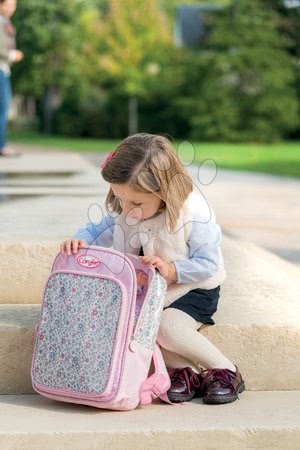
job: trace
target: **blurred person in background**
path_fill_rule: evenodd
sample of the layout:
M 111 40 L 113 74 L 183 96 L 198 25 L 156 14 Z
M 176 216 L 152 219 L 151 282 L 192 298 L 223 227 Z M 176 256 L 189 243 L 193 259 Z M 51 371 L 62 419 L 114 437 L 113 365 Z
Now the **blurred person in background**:
M 10 66 L 14 63 L 21 61 L 24 56 L 22 52 L 16 49 L 15 34 L 15 30 L 10 20 L 16 9 L 17 4 L 16 0 L 0 0 L 0 156 L 19 156 L 19 153 L 14 152 L 6 147 L 6 135 L 8 115 L 9 108 L 11 97 Z

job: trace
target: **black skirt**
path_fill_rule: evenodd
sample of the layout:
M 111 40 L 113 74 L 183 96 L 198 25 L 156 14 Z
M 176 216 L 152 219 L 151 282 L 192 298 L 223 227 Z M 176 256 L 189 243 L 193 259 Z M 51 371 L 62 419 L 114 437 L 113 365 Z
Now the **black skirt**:
M 216 287 L 216 288 L 208 290 L 198 288 L 190 291 L 186 294 L 175 301 L 165 309 L 169 308 L 173 308 L 178 309 L 188 314 L 192 317 L 198 322 L 205 324 L 215 325 L 215 323 L 211 316 L 217 311 L 220 290 L 220 286 Z M 139 253 L 139 256 L 144 256 L 143 249 L 142 246 Z
M 213 289 L 207 290 L 198 288 L 190 291 L 186 294 L 175 301 L 165 309 L 172 308 L 178 309 L 188 314 L 192 317 L 198 322 L 205 324 L 215 325 L 215 323 L 211 316 L 217 311 L 220 290 L 220 286 Z

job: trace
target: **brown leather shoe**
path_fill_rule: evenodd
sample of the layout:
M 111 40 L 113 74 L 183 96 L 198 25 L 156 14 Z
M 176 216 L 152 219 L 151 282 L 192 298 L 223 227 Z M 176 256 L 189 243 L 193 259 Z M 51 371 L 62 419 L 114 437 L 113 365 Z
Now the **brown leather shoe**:
M 170 401 L 175 403 L 180 402 L 184 402 L 192 400 L 193 398 L 200 395 L 201 381 L 198 374 L 193 371 L 189 366 L 185 368 L 181 368 L 169 370 L 169 374 L 171 379 L 171 386 L 167 393 L 168 397 Z
M 211 404 L 221 404 L 233 402 L 238 398 L 238 394 L 245 390 L 245 384 L 240 373 L 236 367 L 236 373 L 228 369 L 213 369 L 204 371 L 199 375 L 202 379 L 201 384 L 201 391 L 204 403 Z

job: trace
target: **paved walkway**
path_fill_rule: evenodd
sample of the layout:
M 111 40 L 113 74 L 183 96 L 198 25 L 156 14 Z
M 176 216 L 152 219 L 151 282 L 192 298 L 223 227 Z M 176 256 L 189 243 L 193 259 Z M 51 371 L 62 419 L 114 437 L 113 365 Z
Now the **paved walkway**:
M 87 210 L 89 206 L 96 203 L 103 205 L 107 185 L 100 182 L 98 167 L 104 159 L 104 154 L 86 153 L 84 161 L 78 153 L 73 158 L 72 154 L 57 150 L 53 153 L 43 149 L 33 149 L 18 145 L 18 149 L 25 153 L 20 159 L 1 159 L 0 164 L 0 172 L 11 173 L 5 178 L 0 179 L 0 200 L 15 198 L 19 200 L 0 202 L 1 225 L 0 238 L 13 240 L 32 237 L 32 228 L 36 234 L 51 225 L 50 237 L 55 238 L 64 234 L 66 237 L 87 221 Z M 196 186 L 213 206 L 224 233 L 253 242 L 300 266 L 300 180 L 261 174 L 223 170 L 219 170 L 216 177 L 213 169 L 190 166 L 188 169 Z M 28 172 L 36 173 L 34 177 Z M 47 172 L 47 177 L 42 173 Z

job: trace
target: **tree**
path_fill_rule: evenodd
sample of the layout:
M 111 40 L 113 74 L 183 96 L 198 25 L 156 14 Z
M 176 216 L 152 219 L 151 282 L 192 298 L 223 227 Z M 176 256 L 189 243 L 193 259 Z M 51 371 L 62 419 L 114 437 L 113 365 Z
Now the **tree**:
M 53 114 L 61 100 L 62 93 L 67 89 L 75 88 L 80 92 L 84 87 L 85 79 L 83 75 L 86 63 L 81 43 L 84 41 L 83 28 L 80 20 L 81 14 L 84 9 L 84 0 L 53 0 L 49 2 L 36 2 L 36 0 L 20 0 L 14 19 L 17 31 L 18 45 L 25 55 L 24 61 L 14 71 L 14 78 L 17 92 L 35 97 L 40 100 L 42 110 L 43 128 L 44 132 L 51 132 Z
M 98 62 L 96 66 L 102 77 L 108 83 L 112 80 L 119 85 L 121 91 L 127 94 L 129 101 L 129 134 L 138 131 L 138 99 L 147 96 L 147 89 L 155 83 L 159 83 L 165 69 L 168 50 L 172 45 L 172 36 L 169 23 L 166 17 L 159 7 L 156 0 L 148 0 L 146 10 L 144 3 L 137 0 L 109 0 L 107 14 L 100 14 L 98 21 L 91 25 L 99 43 L 97 55 Z
M 226 8 L 210 20 L 210 32 L 202 46 L 197 52 L 187 55 L 186 67 L 192 78 L 189 79 L 189 85 L 185 87 L 178 103 L 182 109 L 182 113 L 189 118 L 193 137 L 203 139 L 269 141 L 278 139 L 297 125 L 297 101 L 295 93 L 295 75 L 293 58 L 288 52 L 289 41 L 278 30 L 277 25 L 279 18 L 278 13 L 271 8 L 264 8 L 259 0 L 240 0 L 234 2 L 230 8 Z
M 278 31 L 284 35 L 288 43 L 288 50 L 293 58 L 295 77 L 295 87 L 298 103 L 298 124 L 296 130 L 292 133 L 296 137 L 300 137 L 300 70 L 299 72 L 300 59 L 300 3 L 295 1 L 273 0 L 264 0 L 265 7 L 267 8 L 271 7 L 279 13 L 277 25 Z

